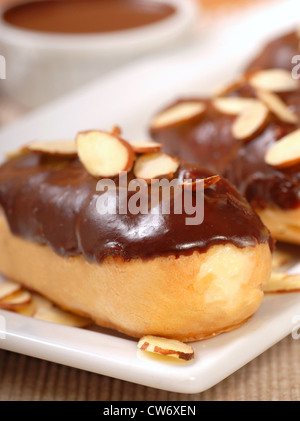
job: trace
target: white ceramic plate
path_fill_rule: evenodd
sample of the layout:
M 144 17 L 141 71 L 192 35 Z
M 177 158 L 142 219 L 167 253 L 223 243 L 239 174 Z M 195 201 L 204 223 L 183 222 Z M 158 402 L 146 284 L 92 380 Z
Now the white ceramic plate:
M 116 124 L 123 126 L 125 137 L 132 139 L 144 139 L 147 135 L 148 122 L 155 111 L 178 96 L 199 93 L 207 93 L 219 84 L 234 77 L 265 40 L 290 28 L 297 20 L 299 5 L 297 0 L 277 3 L 274 7 L 265 7 L 254 13 L 249 10 L 247 18 L 234 17 L 207 32 L 206 42 L 197 43 L 183 54 L 152 59 L 122 70 L 46 107 L 38 110 L 0 133 L 0 153 L 5 153 L 32 139 L 48 139 L 73 137 L 77 131 L 97 127 L 107 129 Z M 214 385 L 238 369 L 296 329 L 295 323 L 300 320 L 300 292 L 266 296 L 260 308 L 251 320 L 239 329 L 202 342 L 194 343 L 195 358 L 192 362 L 183 364 L 167 363 L 157 359 L 152 359 L 137 351 L 135 340 L 107 331 L 93 331 L 67 327 L 44 322 L 4 311 L 0 312 L 0 338 L 1 348 L 94 372 L 153 387 L 181 393 L 198 393 Z

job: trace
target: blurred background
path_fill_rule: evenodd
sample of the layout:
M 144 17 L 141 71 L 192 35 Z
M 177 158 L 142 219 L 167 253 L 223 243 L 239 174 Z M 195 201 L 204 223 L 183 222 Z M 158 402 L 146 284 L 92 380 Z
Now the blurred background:
M 196 0 L 200 3 L 207 9 L 210 10 L 214 10 L 220 8 L 225 7 L 229 5 L 235 7 L 239 7 L 244 4 L 247 3 L 260 2 L 263 0 Z M 15 0 L 0 0 L 0 5 L 12 4 L 16 2 Z M 24 0 L 25 3 L 26 0 Z M 181 0 L 184 1 L 186 0 Z
M 244 10 L 247 14 L 247 8 L 273 1 L 271 0 L 173 0 L 182 4 L 183 9 L 187 7 L 187 2 L 191 3 L 197 12 L 193 13 L 193 9 L 189 10 L 183 10 L 181 20 L 160 34 L 153 34 L 153 44 L 150 36 L 138 45 L 138 36 L 134 41 L 122 39 L 122 47 L 116 48 L 115 42 L 105 45 L 100 45 L 94 40 L 80 40 L 76 46 L 65 43 L 63 38 L 55 44 L 42 34 L 32 39 L 25 34 L 10 33 L 0 22 L 0 54 L 5 57 L 7 64 L 7 76 L 5 81 L 0 81 L 0 126 L 11 122 L 27 112 L 63 95 L 103 74 L 107 73 L 144 56 L 181 50 L 187 48 L 194 42 L 203 41 L 211 26 L 216 25 L 230 15 Z M 0 0 L 0 8 L 10 7 L 17 2 L 21 4 L 22 0 Z

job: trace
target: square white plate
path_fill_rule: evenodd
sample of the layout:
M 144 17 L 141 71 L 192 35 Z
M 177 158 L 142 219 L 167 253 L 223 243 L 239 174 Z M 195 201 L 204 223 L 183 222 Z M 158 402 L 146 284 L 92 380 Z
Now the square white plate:
M 278 2 L 273 6 L 261 7 L 255 12 L 250 10 L 247 17 L 233 17 L 206 32 L 206 39 L 194 45 L 187 51 L 165 57 L 157 57 L 123 69 L 50 105 L 37 110 L 15 124 L 2 130 L 0 134 L 0 151 L 1 155 L 32 139 L 44 140 L 73 137 L 77 131 L 92 128 L 108 129 L 118 123 L 124 130 L 124 136 L 130 139 L 146 139 L 147 127 L 152 115 L 161 107 L 181 95 L 208 93 L 218 85 L 235 77 L 251 57 L 267 39 L 292 28 L 297 22 L 299 2 L 295 1 Z M 300 319 L 300 292 L 266 296 L 260 308 L 251 320 L 239 329 L 202 342 L 194 343 L 195 358 L 192 362 L 183 364 L 167 363 L 157 359 L 152 359 L 137 351 L 135 340 L 107 331 L 94 331 L 67 327 L 44 322 L 5 311 L 0 311 L 0 344 L 1 348 L 156 388 L 185 393 L 198 393 L 214 385 L 238 369 L 296 329 Z

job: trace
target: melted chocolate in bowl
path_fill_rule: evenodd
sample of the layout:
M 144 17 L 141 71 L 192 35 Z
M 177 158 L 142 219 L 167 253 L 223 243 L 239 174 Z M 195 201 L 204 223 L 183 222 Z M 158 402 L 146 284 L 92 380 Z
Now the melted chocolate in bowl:
M 14 26 L 25 29 L 44 32 L 72 34 L 106 33 L 137 28 L 159 22 L 173 16 L 176 12 L 176 8 L 171 5 L 150 0 L 46 0 L 44 1 L 34 1 L 14 6 L 10 8 L 4 13 L 3 17 L 6 22 Z
M 195 251 L 204 252 L 213 245 L 229 243 L 241 248 L 249 246 L 255 246 L 259 243 L 271 243 L 269 233 L 248 203 L 227 181 L 222 180 L 204 191 L 204 221 L 198 225 L 186 225 L 186 212 L 178 214 L 174 210 L 172 195 L 170 203 L 170 213 L 166 214 L 109 214 L 99 215 L 96 208 L 97 199 L 102 195 L 103 200 L 118 202 L 119 187 L 115 198 L 109 190 L 97 192 L 97 179 L 89 175 L 78 159 L 67 159 L 30 153 L 6 162 L 0 169 L 0 206 L 4 211 L 12 233 L 28 240 L 48 245 L 59 255 L 66 256 L 82 254 L 90 261 L 101 262 L 107 255 L 117 255 L 127 259 L 138 258 L 147 259 L 159 256 L 176 255 L 190 255 Z M 180 166 L 174 177 L 182 180 L 187 172 L 192 179 L 204 178 L 212 174 L 210 170 L 181 161 Z M 133 171 L 128 173 L 128 183 L 134 178 Z M 128 202 L 134 193 L 128 191 Z

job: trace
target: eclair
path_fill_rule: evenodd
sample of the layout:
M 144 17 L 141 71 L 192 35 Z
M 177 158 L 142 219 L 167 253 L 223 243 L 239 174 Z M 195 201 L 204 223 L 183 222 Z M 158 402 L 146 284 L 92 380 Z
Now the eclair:
M 59 307 L 90 318 L 99 325 L 139 338 L 145 335 L 152 335 L 185 341 L 201 340 L 238 327 L 248 320 L 260 306 L 263 296 L 262 290 L 270 275 L 272 242 L 269 232 L 249 204 L 230 183 L 212 171 L 160 151 L 161 146 L 154 142 L 129 142 L 121 138 L 120 131 L 104 132 L 96 130 L 79 133 L 75 142 L 32 142 L 11 155 L 0 168 L 0 271 L 7 277 L 53 301 Z
M 275 239 L 300 245 L 300 133 L 299 129 L 300 113 L 300 98 L 299 81 L 293 78 L 290 70 L 282 68 L 250 69 L 251 65 L 248 70 L 234 82 L 228 85 L 211 98 L 187 98 L 178 100 L 156 114 L 150 125 L 150 131 L 152 138 L 162 144 L 164 152 L 176 154 L 199 165 L 204 165 L 220 174 L 237 187 L 241 194 L 245 196 L 266 225 Z M 259 60 L 262 66 L 264 55 Z

